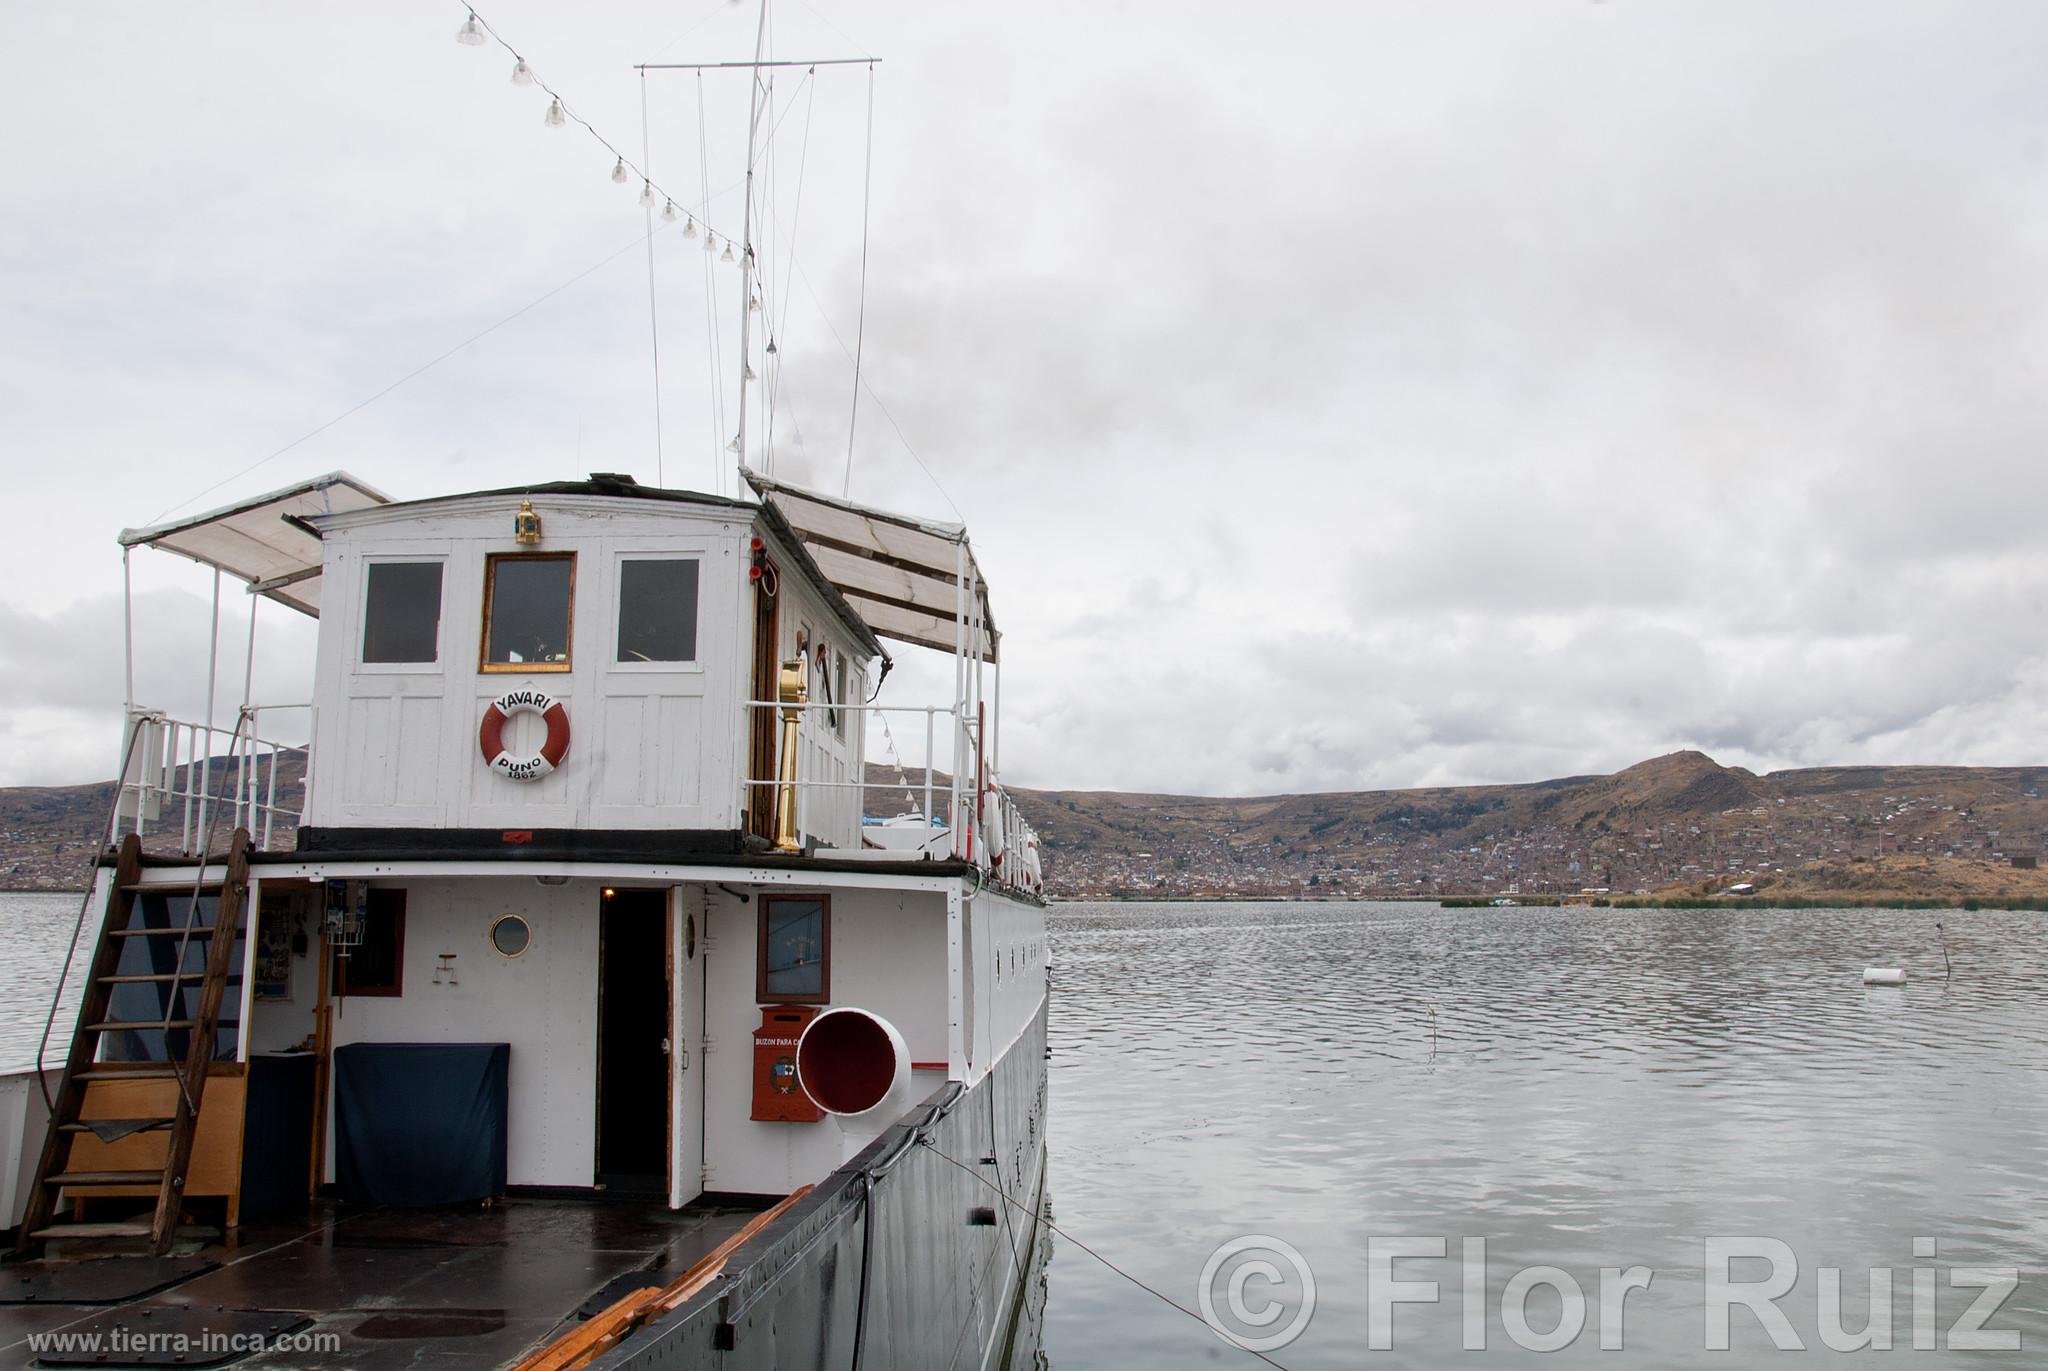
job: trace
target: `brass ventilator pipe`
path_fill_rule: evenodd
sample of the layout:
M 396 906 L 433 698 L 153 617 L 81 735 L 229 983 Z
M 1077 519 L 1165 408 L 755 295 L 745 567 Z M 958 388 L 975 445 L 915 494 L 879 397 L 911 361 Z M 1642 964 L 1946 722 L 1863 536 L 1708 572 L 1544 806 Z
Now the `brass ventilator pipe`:
M 799 727 L 803 706 L 808 702 L 806 658 L 801 655 L 781 662 L 778 677 L 778 698 L 782 706 L 782 735 L 777 790 L 775 822 L 777 851 L 792 853 L 802 851 L 797 834 L 796 803 Z

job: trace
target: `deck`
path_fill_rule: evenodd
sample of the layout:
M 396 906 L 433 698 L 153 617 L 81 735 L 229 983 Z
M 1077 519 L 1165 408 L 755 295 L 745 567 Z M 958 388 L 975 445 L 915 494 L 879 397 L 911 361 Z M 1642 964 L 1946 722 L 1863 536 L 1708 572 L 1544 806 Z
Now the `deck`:
M 647 1200 L 509 1199 L 487 1209 L 397 1210 L 320 1205 L 303 1223 L 245 1225 L 223 1242 L 182 1246 L 174 1257 L 28 1262 L 0 1267 L 0 1366 L 233 1365 L 239 1368 L 396 1368 L 422 1362 L 484 1370 L 505 1365 L 635 1287 L 664 1284 L 747 1223 L 755 1209 L 697 1206 L 674 1212 Z M 191 1349 L 183 1358 L 99 1355 L 84 1348 L 36 1357 L 32 1336 L 112 1334 L 116 1325 L 132 1332 L 191 1335 Z M 210 1357 L 197 1349 L 200 1332 L 334 1334 L 339 1350 Z

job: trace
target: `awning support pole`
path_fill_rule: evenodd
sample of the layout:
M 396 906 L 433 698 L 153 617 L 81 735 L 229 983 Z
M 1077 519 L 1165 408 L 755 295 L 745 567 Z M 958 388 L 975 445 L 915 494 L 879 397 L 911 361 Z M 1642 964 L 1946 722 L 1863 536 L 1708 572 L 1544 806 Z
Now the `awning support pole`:
M 242 743 L 237 775 L 237 827 L 254 830 L 255 795 L 258 781 L 252 770 L 255 752 L 255 721 L 250 712 L 253 696 L 253 668 L 258 608 L 261 597 L 251 593 L 250 598 L 251 610 L 245 659 L 245 679 L 240 718 L 247 720 L 246 735 Z
M 204 722 L 206 738 L 202 761 L 198 829 L 202 843 L 208 829 L 211 788 L 210 778 L 215 719 L 221 572 L 217 565 L 213 570 L 213 580 L 206 711 Z M 188 768 L 188 787 L 193 781 Z
M 134 659 L 132 604 L 131 549 L 125 545 L 122 550 L 124 637 L 124 708 L 126 713 L 132 714 L 135 706 L 133 665 Z

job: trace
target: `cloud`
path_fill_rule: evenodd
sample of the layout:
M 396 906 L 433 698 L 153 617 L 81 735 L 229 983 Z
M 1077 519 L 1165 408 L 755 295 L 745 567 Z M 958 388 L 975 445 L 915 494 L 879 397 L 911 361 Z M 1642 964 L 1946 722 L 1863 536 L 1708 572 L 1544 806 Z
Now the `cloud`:
M 868 383 L 852 444 L 855 497 L 971 524 L 1004 631 L 1005 771 L 1020 784 L 1230 792 L 1526 779 L 1612 768 L 1679 745 L 1760 767 L 1852 761 L 2037 761 L 2044 685 L 2028 631 L 2048 597 L 2035 513 L 2048 498 L 2041 391 L 2048 313 L 2034 284 L 2048 267 L 2048 92 L 2033 70 L 2048 11 L 2008 2 L 1934 12 L 1919 4 L 1444 6 L 1416 2 L 1269 16 L 1235 6 L 1039 7 L 1027 15 L 891 4 L 829 16 L 888 60 L 876 77 L 873 216 L 861 291 L 866 72 L 836 68 L 776 86 L 777 142 L 755 218 L 778 357 L 771 433 L 777 472 L 835 491 L 846 467 L 856 334 Z M 549 132 L 497 65 L 450 43 L 441 20 L 395 4 L 333 17 L 238 8 L 97 27 L 23 11 L 0 21 L 1 50 L 42 55 L 9 89 L 65 136 L 24 143 L 0 243 L 0 399 L 10 412 L 10 475 L 35 515 L 8 549 L 5 633 L 79 661 L 76 696 L 56 700 L 27 655 L 0 655 L 9 701 L 50 775 L 108 752 L 110 537 L 297 437 L 635 241 L 644 220 L 589 140 Z M 214 500 L 338 465 L 405 496 L 613 469 L 655 474 L 646 253 L 635 248 Z M 656 243 L 664 476 L 730 489 L 737 279 L 678 237 Z M 641 61 L 678 27 L 654 4 L 619 6 L 604 34 L 562 12 L 514 0 L 493 17 L 606 129 L 638 126 Z M 701 142 L 694 82 L 649 78 L 649 147 L 663 181 L 710 190 L 714 222 L 736 227 L 743 100 L 710 85 Z M 686 45 L 713 58 L 752 50 L 746 16 L 719 14 Z M 137 558 L 138 586 L 189 597 L 171 616 L 190 629 L 190 571 Z M 946 671 L 905 662 L 887 698 L 945 698 Z M 837 52 L 847 40 L 792 10 L 778 43 Z M 318 62 L 250 60 L 286 47 Z
M 0 726 L 0 785 L 76 783 L 109 778 L 119 768 L 126 662 L 120 597 L 103 595 L 79 601 L 61 612 L 42 615 L 0 603 L 0 695 L 10 706 Z M 186 723 L 205 722 L 210 609 L 208 599 L 181 591 L 146 591 L 134 598 L 134 631 L 138 705 Z M 273 607 L 259 613 L 253 699 L 258 705 L 303 703 L 311 698 L 313 624 L 295 612 Z M 215 721 L 224 733 L 234 728 L 248 662 L 247 598 L 224 596 L 215 688 Z M 292 746 L 305 742 L 307 720 L 302 711 L 266 717 L 263 736 Z

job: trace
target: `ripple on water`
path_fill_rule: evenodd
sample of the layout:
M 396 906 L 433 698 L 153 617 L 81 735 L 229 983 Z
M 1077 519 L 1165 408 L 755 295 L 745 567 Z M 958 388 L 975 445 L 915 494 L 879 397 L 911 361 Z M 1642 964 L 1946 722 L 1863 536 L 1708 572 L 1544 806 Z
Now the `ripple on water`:
M 1803 1259 L 1788 1311 L 1814 1347 L 1814 1267 L 1842 1266 L 1844 1288 L 1860 1290 L 1871 1265 L 1896 1267 L 1899 1347 L 1909 1347 L 1912 1238 L 1937 1236 L 1943 1257 L 2048 1270 L 2048 917 L 2020 912 L 1942 913 L 1954 975 L 1947 982 L 1932 913 L 1870 910 L 1441 909 L 1411 904 L 1061 905 L 1054 910 L 1052 1181 L 1064 1226 L 1185 1301 L 1211 1248 L 1238 1232 L 1267 1231 L 1297 1244 L 1317 1268 L 1321 1311 L 1302 1339 L 1278 1355 L 1290 1367 L 1355 1365 L 1361 1343 L 1368 1235 L 1487 1236 L 1495 1286 L 1524 1264 L 1559 1264 L 1597 1293 L 1600 1266 L 1647 1264 L 1660 1282 L 1629 1308 L 1631 1366 L 1725 1365 L 1700 1348 L 1699 1272 L 1702 1237 L 1779 1236 Z M 1206 1333 L 1155 1303 L 1106 1288 L 1087 1256 L 1056 1248 L 1045 1346 L 1056 1367 L 1176 1367 L 1210 1352 Z M 1458 1301 L 1401 1311 L 1401 1365 L 1461 1365 Z M 1548 1366 L 1603 1365 L 1594 1334 L 1551 1357 L 1519 1352 L 1504 1336 L 1495 1309 L 1489 1363 Z M 2048 1292 L 2023 1286 L 1997 1324 L 2048 1347 Z M 2002 1353 L 1919 1354 L 1914 1365 L 2026 1365 Z M 1906 966 L 1905 989 L 1864 989 L 1863 967 Z

